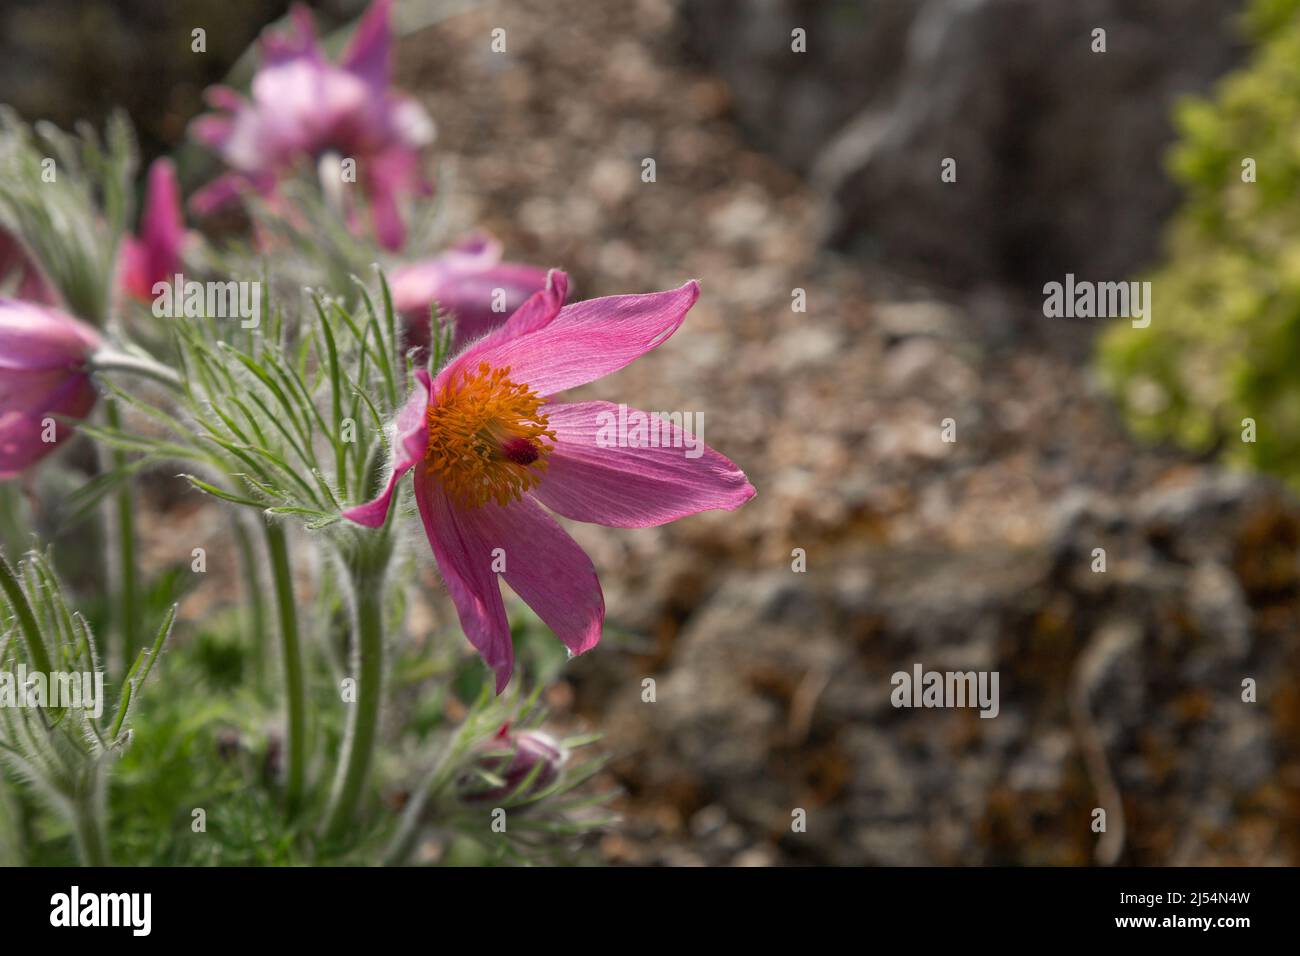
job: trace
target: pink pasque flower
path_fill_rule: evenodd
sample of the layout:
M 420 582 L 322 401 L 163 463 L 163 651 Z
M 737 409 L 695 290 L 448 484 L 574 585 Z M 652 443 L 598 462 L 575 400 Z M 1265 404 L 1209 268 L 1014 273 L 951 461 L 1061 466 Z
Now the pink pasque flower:
M 547 287 L 533 296 L 504 323 L 452 360 L 432 379 L 423 369 L 416 371 L 417 387 L 394 420 L 394 467 L 385 489 L 375 500 L 343 512 L 344 517 L 369 528 L 384 524 L 398 480 L 414 468 L 414 491 L 426 533 L 467 637 L 495 673 L 498 694 L 507 685 L 513 670 L 513 647 L 496 574 L 500 574 L 576 656 L 600 640 L 604 615 L 604 599 L 591 560 L 545 509 L 575 520 L 615 527 L 657 526 L 707 509 L 734 510 L 756 493 L 737 465 L 707 446 L 698 446 L 699 457 L 686 457 L 681 430 L 666 424 L 657 444 L 611 442 L 602 430 L 619 408 L 606 402 L 555 403 L 551 396 L 617 371 L 670 337 L 700 294 L 695 280 L 667 292 L 607 297 L 564 306 L 568 277 L 553 270 Z
M 181 263 L 181 254 L 186 234 L 181 208 L 179 187 L 174 166 L 168 159 L 158 159 L 150 166 L 145 201 L 140 224 L 140 235 L 124 237 L 118 265 L 119 285 L 129 294 L 138 300 L 148 302 L 154 298 L 153 288 L 156 282 L 171 280 Z
M 191 127 L 195 138 L 216 150 L 231 170 L 192 196 L 191 208 L 203 215 L 237 198 L 248 189 L 274 200 L 278 181 L 292 175 L 308 159 L 313 165 L 327 153 L 355 161 L 357 181 L 368 200 L 373 228 L 382 246 L 398 250 L 405 240 L 405 228 L 398 207 L 401 196 L 430 193 L 432 187 L 420 172 L 420 150 L 434 139 L 432 120 L 414 100 L 390 91 L 392 0 L 375 0 L 361 21 L 339 65 L 328 61 L 317 43 L 311 13 L 302 5 L 292 9 L 293 26 L 287 36 L 267 36 L 261 43 L 262 63 L 252 82 L 249 101 L 228 87 L 214 86 L 205 93 L 210 104 L 222 112 L 200 116 Z
M 10 479 L 52 451 L 71 433 L 66 424 L 55 420 L 55 415 L 81 419 L 88 414 L 98 397 L 86 365 L 89 357 L 102 343 L 96 330 L 53 308 L 18 300 L 0 298 L 0 479 Z
M 395 309 L 404 319 L 409 347 L 427 348 L 430 340 L 430 307 L 435 301 L 442 310 L 454 317 L 454 349 L 458 350 L 503 323 L 530 296 L 546 285 L 546 270 L 531 265 L 501 262 L 501 244 L 488 236 L 475 236 L 434 258 L 401 266 L 391 273 L 390 284 Z

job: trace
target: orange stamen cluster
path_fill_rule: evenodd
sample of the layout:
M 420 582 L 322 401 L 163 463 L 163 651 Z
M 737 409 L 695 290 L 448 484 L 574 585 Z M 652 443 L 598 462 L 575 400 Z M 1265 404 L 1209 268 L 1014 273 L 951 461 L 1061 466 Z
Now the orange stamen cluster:
M 543 439 L 555 442 L 555 432 L 547 427 L 548 419 L 540 410 L 545 401 L 529 386 L 513 383 L 508 377 L 510 368 L 493 369 L 483 361 L 476 371 L 455 377 L 439 393 L 428 409 L 429 432 L 425 461 L 430 474 L 437 478 L 451 498 L 464 506 L 479 507 L 494 499 L 501 506 L 519 498 L 538 483 L 545 470 L 550 449 Z

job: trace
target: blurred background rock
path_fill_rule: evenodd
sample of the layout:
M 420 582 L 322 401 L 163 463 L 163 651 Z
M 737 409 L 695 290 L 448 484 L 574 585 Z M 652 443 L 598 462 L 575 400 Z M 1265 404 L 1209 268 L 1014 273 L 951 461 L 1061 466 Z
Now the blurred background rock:
M 952 286 L 1002 280 L 1034 286 L 1071 270 L 1083 274 L 1124 274 L 1154 254 L 1161 224 L 1178 198 L 1161 165 L 1172 136 L 1171 110 L 1178 95 L 1205 90 L 1239 55 L 1238 4 L 1218 0 L 683 0 L 683 36 L 693 52 L 727 79 L 743 127 L 781 160 L 809 176 L 830 199 L 825 227 L 831 244 Z M 788 44 L 773 43 L 797 25 L 812 38 L 807 55 L 791 57 Z M 959 189 L 936 189 L 936 171 L 944 157 L 956 157 Z M 1105 54 L 1093 53 L 1093 29 L 1105 30 Z
M 1300 863 L 1299 507 L 1273 480 L 1228 472 L 1202 456 L 1134 441 L 1089 369 L 1098 323 L 1042 318 L 1042 281 L 1065 274 L 1119 281 L 1150 267 L 1179 194 L 1163 170 L 1178 96 L 1202 92 L 1243 57 L 1238 4 L 1208 0 L 736 0 L 521 0 L 477 7 L 403 40 L 397 80 L 424 100 L 440 127 L 435 162 L 452 223 L 495 231 L 512 258 L 568 268 L 581 297 L 663 288 L 700 276 L 705 293 L 680 336 L 584 396 L 618 397 L 637 407 L 704 412 L 706 440 L 744 466 L 760 493 L 746 508 L 643 532 L 573 529 L 603 574 L 611 633 L 601 650 L 572 662 L 550 702 L 607 730 L 627 822 L 600 846 L 610 862 L 685 864 L 1086 864 L 1098 860 L 1092 808 L 1107 807 L 1112 858 L 1135 864 Z M 177 143 L 199 97 L 283 3 L 147 3 L 10 4 L 0 16 L 0 99 L 61 122 L 125 102 L 150 149 Z M 919 662 L 930 670 L 998 670 L 1001 714 L 892 708 L 890 676 Z M 189 28 L 208 19 L 209 58 L 189 54 Z M 940 160 L 957 158 L 957 184 L 939 183 Z M 492 28 L 507 28 L 508 54 L 489 51 Z M 807 30 L 808 53 L 789 52 L 793 28 Z M 1242 679 L 1258 681 L 1258 704 L 1241 701 Z M 807 551 L 807 573 L 791 572 L 791 549 Z M 1107 53 L 1090 51 L 1095 27 L 1107 29 Z M 957 443 L 939 440 L 944 418 L 957 421 Z M 645 157 L 657 160 L 657 182 L 640 182 Z M 1106 574 L 1090 571 L 1096 547 L 1107 550 Z M 806 290 L 807 313 L 791 311 L 792 290 Z M 807 832 L 791 832 L 793 810 L 807 811 Z M 656 702 L 642 702 L 643 679 L 656 679 Z

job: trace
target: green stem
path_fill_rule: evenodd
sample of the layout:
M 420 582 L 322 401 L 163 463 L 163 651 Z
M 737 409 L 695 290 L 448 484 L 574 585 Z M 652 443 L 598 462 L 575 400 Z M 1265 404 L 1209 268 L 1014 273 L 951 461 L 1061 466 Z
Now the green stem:
M 72 813 L 77 850 L 83 866 L 92 867 L 103 867 L 111 864 L 105 832 L 103 827 L 101 793 L 102 782 L 97 780 L 93 784 L 90 792 L 78 798 L 73 805 Z
M 122 641 L 124 672 L 130 668 L 137 652 L 137 573 L 135 549 L 134 499 L 131 482 L 121 482 L 115 495 L 116 543 L 118 554 L 118 608 L 117 621 Z M 111 428 L 120 429 L 121 421 L 116 402 L 106 402 L 106 416 Z M 126 453 L 120 449 L 113 452 L 114 467 L 123 468 L 127 462 Z
M 121 372 L 145 377 L 177 390 L 181 389 L 181 378 L 175 370 L 148 357 L 105 346 L 89 359 L 89 367 L 92 372 Z
M 247 528 L 242 518 L 235 518 L 233 529 L 241 561 L 248 616 L 248 627 L 252 638 L 254 659 L 254 685 L 260 695 L 265 689 L 267 648 L 266 643 L 266 610 L 261 579 L 262 566 Z
M 472 723 L 467 721 L 461 725 L 452 738 L 444 745 L 424 777 L 415 789 L 399 821 L 397 829 L 381 859 L 381 864 L 388 867 L 403 866 L 415 848 L 420 831 L 420 825 L 431 797 L 445 781 L 448 771 L 454 764 L 456 757 L 466 747 L 467 735 Z
M 348 721 L 328 811 L 322 829 L 323 837 L 331 843 L 340 840 L 349 830 L 363 798 L 370 770 L 381 708 L 384 671 L 383 599 L 385 570 L 388 554 L 386 544 L 379 552 L 359 555 L 348 568 L 354 614 L 352 641 L 352 668 L 356 681 L 356 699 L 348 713 Z
M 414 849 L 419 833 L 419 827 L 430 792 L 441 767 L 436 764 L 421 782 L 404 810 L 397 829 L 381 859 L 382 865 L 388 867 L 403 866 Z
M 306 746 L 306 708 L 303 667 L 292 578 L 289 562 L 286 534 L 282 525 L 270 521 L 264 526 L 277 602 L 287 713 L 287 810 L 290 817 L 296 815 L 301 805 L 305 776 Z

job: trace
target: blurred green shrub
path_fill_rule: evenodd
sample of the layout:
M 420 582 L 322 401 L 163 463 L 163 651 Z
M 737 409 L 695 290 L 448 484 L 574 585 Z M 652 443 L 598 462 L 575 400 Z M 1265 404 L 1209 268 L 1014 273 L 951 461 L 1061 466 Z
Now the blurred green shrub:
M 1100 340 L 1099 359 L 1102 376 L 1133 429 L 1146 438 L 1172 440 L 1196 452 L 1220 451 L 1227 460 L 1278 475 L 1300 486 L 1300 0 L 1255 0 L 1244 19 L 1255 50 L 1246 66 L 1222 80 L 1211 98 L 1182 102 L 1174 117 L 1180 137 L 1169 158 L 1170 173 L 1184 191 L 1184 200 L 1170 227 L 1166 262 L 1152 275 L 1153 319 L 1148 329 L 1117 322 Z M 1243 441 L 1243 419 L 1256 422 L 1256 441 Z

